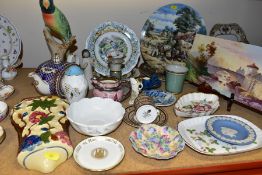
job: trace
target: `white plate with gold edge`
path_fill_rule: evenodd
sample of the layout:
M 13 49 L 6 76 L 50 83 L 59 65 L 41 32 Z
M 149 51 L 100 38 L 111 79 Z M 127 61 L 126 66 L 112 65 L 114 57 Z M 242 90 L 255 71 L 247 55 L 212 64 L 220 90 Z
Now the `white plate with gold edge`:
M 262 147 L 262 130 L 257 127 L 257 126 L 245 119 L 241 117 L 233 115 L 213 115 L 209 116 L 205 116 L 194 118 L 189 119 L 182 121 L 178 124 L 178 131 L 185 141 L 187 145 L 197 152 L 208 155 L 227 155 L 239 153 L 253 150 L 258 149 Z M 207 131 L 205 126 L 206 120 L 215 116 L 226 116 L 234 118 L 240 120 L 248 125 L 253 128 L 257 135 L 257 137 L 255 141 L 251 144 L 247 145 L 235 145 L 224 142 L 219 140 L 214 137 Z
M 118 141 L 117 140 L 110 137 L 102 136 L 98 136 L 96 137 L 91 137 L 80 142 L 76 147 L 73 155 L 76 162 L 82 167 L 89 170 L 94 171 L 103 171 L 108 170 L 114 167 L 120 163 L 124 157 L 125 153 L 125 150 L 122 144 Z

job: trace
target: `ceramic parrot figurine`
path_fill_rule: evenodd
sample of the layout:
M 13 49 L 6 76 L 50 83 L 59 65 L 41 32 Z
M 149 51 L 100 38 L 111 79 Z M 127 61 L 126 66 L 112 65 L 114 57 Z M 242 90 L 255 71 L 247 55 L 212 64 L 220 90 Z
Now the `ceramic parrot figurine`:
M 49 29 L 54 36 L 62 40 L 64 44 L 65 43 L 68 42 L 72 35 L 69 23 L 67 19 L 63 13 L 55 6 L 53 0 L 39 0 L 40 5 L 43 17 L 45 24 Z

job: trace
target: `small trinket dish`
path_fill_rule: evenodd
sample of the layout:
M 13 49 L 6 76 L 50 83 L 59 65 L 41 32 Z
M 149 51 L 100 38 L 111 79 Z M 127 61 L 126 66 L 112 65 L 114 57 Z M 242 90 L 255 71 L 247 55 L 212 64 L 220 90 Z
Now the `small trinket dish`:
M 98 137 L 91 137 L 80 142 L 76 147 L 73 154 L 74 158 L 77 163 L 77 164 L 86 169 L 93 171 L 103 171 L 108 170 L 114 167 L 120 163 L 124 157 L 125 153 L 125 150 L 122 144 L 118 141 L 110 137 L 100 136 L 96 136 Z
M 176 96 L 171 93 L 160 90 L 144 90 L 143 92 L 144 94 L 153 98 L 155 105 L 156 106 L 168 106 L 173 105 L 176 101 Z
M 5 102 L 1 101 L 0 102 L 0 121 L 4 120 L 6 118 L 8 109 L 8 106 Z
M 131 142 L 134 149 L 141 154 L 147 157 L 157 159 L 170 159 L 174 157 L 181 151 L 184 149 L 185 143 L 184 141 L 177 131 L 170 127 L 166 126 L 161 126 L 163 127 L 153 124 L 149 124 L 147 125 L 143 125 L 139 128 L 136 130 L 131 132 L 129 139 Z
M 87 135 L 93 136 L 104 135 L 110 133 L 118 127 L 122 121 L 123 117 L 125 113 L 125 109 L 123 108 L 122 104 L 109 98 L 94 97 L 92 98 L 84 98 L 77 102 L 72 103 L 65 113 L 67 113 L 67 117 L 74 129 L 80 133 Z
M 174 109 L 177 116 L 184 117 L 196 117 L 208 115 L 212 114 L 218 109 L 219 105 L 219 100 L 218 96 L 213 94 L 197 93 L 190 93 L 183 96 L 179 99 L 175 105 Z
M 13 86 L 9 85 L 2 85 L 4 86 L 0 87 L 0 99 L 2 100 L 6 99 L 10 96 L 12 95 L 15 90 Z
M 226 116 L 215 116 L 208 119 L 207 120 L 205 125 L 207 130 L 211 135 L 220 140 L 227 143 L 237 145 L 245 145 L 252 144 L 256 139 L 256 133 L 252 127 L 245 123 L 240 120 Z
M 0 145 L 2 143 L 5 138 L 6 134 L 5 135 L 5 131 L 1 125 L 0 127 Z

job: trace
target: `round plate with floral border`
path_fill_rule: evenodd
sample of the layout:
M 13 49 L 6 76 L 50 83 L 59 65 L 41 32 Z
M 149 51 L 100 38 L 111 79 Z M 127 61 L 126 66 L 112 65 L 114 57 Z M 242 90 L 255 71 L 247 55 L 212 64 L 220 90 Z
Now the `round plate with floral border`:
M 192 8 L 186 5 L 177 3 L 164 6 L 155 11 L 147 20 L 144 25 L 142 29 L 141 36 L 141 53 L 144 60 L 153 72 L 154 69 L 156 73 L 160 74 L 164 74 L 166 64 L 172 64 L 178 61 L 183 62 L 187 57 L 187 52 L 191 49 L 194 38 L 196 33 L 202 34 L 206 34 L 206 29 L 204 21 L 200 14 Z
M 130 28 L 123 24 L 116 22 L 110 21 L 101 24 L 91 32 L 86 42 L 86 47 L 90 52 L 91 57 L 95 59 L 95 71 L 104 76 L 110 76 L 110 70 L 108 66 L 108 58 L 111 57 L 115 59 L 124 59 L 124 66 L 122 70 L 122 75 L 129 74 L 136 65 L 138 61 L 140 54 L 140 44 L 138 39 L 134 32 Z
M 21 41 L 20 36 L 15 27 L 6 17 L 0 15 L 0 57 L 7 56 L 11 65 L 15 67 L 20 66 L 15 64 L 21 63 L 18 60 L 21 50 Z

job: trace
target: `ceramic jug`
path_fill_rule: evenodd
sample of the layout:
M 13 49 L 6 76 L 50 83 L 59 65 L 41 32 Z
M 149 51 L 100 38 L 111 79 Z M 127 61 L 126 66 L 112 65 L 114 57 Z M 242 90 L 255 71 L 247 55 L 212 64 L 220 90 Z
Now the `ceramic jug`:
M 121 101 L 123 96 L 123 92 L 122 85 L 121 81 L 113 78 L 92 78 L 92 83 L 94 88 L 93 91 L 93 96 L 98 97 L 106 98 L 110 98 L 114 100 L 115 101 Z

